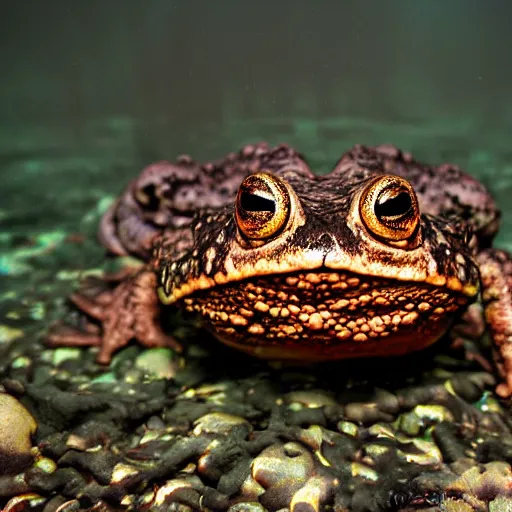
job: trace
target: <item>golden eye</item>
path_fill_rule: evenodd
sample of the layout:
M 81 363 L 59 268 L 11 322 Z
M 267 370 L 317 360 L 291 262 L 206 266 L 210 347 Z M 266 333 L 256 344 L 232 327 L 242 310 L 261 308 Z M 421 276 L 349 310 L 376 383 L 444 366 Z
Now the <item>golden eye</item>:
M 275 176 L 264 173 L 258 173 L 246 177 L 239 188 L 236 200 L 235 213 L 237 225 L 242 233 L 247 237 L 253 240 L 263 240 L 273 236 L 283 228 L 290 214 L 290 198 L 289 193 L 283 181 Z
M 400 242 L 409 239 L 417 232 L 420 216 L 418 202 L 415 192 L 409 182 L 398 176 L 387 175 L 379 177 L 368 184 L 361 197 L 359 206 L 362 220 L 368 229 L 376 236 L 394 242 Z

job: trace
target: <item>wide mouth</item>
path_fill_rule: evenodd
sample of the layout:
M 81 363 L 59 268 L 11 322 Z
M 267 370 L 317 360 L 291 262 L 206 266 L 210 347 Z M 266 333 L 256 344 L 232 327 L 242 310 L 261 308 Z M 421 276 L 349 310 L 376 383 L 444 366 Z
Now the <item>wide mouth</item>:
M 201 315 L 206 326 L 224 342 L 240 347 L 277 345 L 284 346 L 338 346 L 342 344 L 365 344 L 385 340 L 393 344 L 404 337 L 418 337 L 423 333 L 428 340 L 437 339 L 446 329 L 461 308 L 470 300 L 462 293 L 420 282 L 407 282 L 391 279 L 360 275 L 352 272 L 319 270 L 312 272 L 295 272 L 284 275 L 273 275 L 243 280 L 205 290 L 197 291 L 177 302 L 186 310 Z
M 249 251 L 242 252 L 220 264 L 218 270 L 212 272 L 212 264 L 207 262 L 205 266 L 206 273 L 193 274 L 189 272 L 191 265 L 186 261 L 180 264 L 176 262 L 164 266 L 160 276 L 159 298 L 163 304 L 175 304 L 202 291 L 208 294 L 224 286 L 229 286 L 234 290 L 242 288 L 248 283 L 255 282 L 261 279 L 287 287 L 293 285 L 297 276 L 306 283 L 299 285 L 308 288 L 307 282 L 313 283 L 327 280 L 328 283 L 340 282 L 332 289 L 344 289 L 349 286 L 347 279 L 358 279 L 364 289 L 372 282 L 381 283 L 370 286 L 377 290 L 385 281 L 411 290 L 415 289 L 432 288 L 452 292 L 456 295 L 463 294 L 468 302 L 475 300 L 479 287 L 476 273 L 472 267 L 465 269 L 463 281 L 456 273 L 457 268 L 444 268 L 448 273 L 441 272 L 438 266 L 429 259 L 424 259 L 424 253 L 409 254 L 407 259 L 399 258 L 393 251 L 379 253 L 378 257 L 371 257 L 363 252 L 352 254 L 340 250 L 327 254 L 320 250 L 299 251 L 279 251 L 266 257 L 252 258 Z

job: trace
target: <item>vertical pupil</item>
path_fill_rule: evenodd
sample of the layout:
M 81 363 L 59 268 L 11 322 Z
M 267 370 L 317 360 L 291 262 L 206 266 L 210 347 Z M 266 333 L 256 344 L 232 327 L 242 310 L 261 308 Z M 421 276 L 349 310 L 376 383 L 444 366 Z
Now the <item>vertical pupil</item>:
M 240 202 L 240 207 L 246 211 L 262 212 L 267 211 L 275 214 L 275 202 L 259 195 L 244 191 L 241 193 Z
M 377 217 L 391 217 L 403 215 L 409 211 L 412 206 L 412 200 L 408 192 L 403 191 L 391 198 L 387 197 L 381 202 L 377 201 L 375 205 L 375 213 Z

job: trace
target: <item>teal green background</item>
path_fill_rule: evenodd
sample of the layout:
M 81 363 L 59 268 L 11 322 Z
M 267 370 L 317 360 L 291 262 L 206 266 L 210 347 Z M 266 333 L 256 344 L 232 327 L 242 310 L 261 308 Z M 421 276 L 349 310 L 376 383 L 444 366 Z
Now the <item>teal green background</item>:
M 512 75 L 510 25 L 512 4 L 502 1 L 448 0 L 321 1 L 287 0 L 242 1 L 238 0 L 124 1 L 49 1 L 7 1 L 2 4 L 1 56 L 3 61 L 0 119 L 9 122 L 58 119 L 77 122 L 104 115 L 128 115 L 143 119 L 162 115 L 189 130 L 202 121 L 225 122 L 255 118 L 305 115 L 314 119 L 344 115 L 417 123 L 425 119 L 480 115 L 487 121 L 511 122 L 510 88 Z
M 512 123 L 512 30 L 512 3 L 498 0 L 375 0 L 371 1 L 297 0 L 178 0 L 6 1 L 1 3 L 0 58 L 2 65 L 0 88 L 0 151 L 4 161 L 0 169 L 0 184 L 4 191 L 0 219 L 10 217 L 14 211 L 20 220 L 16 225 L 21 230 L 75 225 L 103 196 L 117 194 L 129 179 L 151 160 L 189 153 L 199 159 L 217 158 L 247 142 L 265 140 L 295 144 L 318 171 L 324 172 L 346 148 L 357 142 L 371 144 L 386 142 L 397 144 L 430 162 L 453 161 L 466 167 L 489 185 L 505 213 L 499 244 L 512 247 L 512 204 L 512 172 L 509 136 Z

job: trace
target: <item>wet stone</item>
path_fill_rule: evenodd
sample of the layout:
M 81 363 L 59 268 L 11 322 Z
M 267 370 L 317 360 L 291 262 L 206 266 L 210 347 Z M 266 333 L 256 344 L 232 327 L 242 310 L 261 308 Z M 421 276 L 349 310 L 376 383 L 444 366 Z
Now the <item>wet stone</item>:
M 4 393 L 0 393 L 0 475 L 7 474 L 14 474 L 31 464 L 34 456 L 32 449 L 32 443 L 31 436 L 35 434 L 37 426 L 36 420 L 22 404 L 12 396 Z
M 499 496 L 493 500 L 489 504 L 489 512 L 512 512 L 512 498 L 504 496 Z
M 70 360 L 78 360 L 81 356 L 81 351 L 77 348 L 63 347 L 55 350 L 54 352 L 52 364 L 58 367 L 62 362 Z
M 352 437 L 353 437 L 357 436 L 358 430 L 358 426 L 354 423 L 346 421 L 342 421 L 338 423 L 338 430 L 343 433 Z
M 156 416 L 151 416 L 153 417 L 150 417 L 146 424 L 147 429 L 152 430 L 164 430 L 166 425 L 161 418 Z
M 176 375 L 177 365 L 176 359 L 172 350 L 164 348 L 156 348 L 152 349 L 146 350 L 135 359 L 135 368 L 136 368 L 153 378 L 162 379 L 171 379 Z
M 232 506 L 228 509 L 228 512 L 266 512 L 266 510 L 260 503 L 256 502 L 247 502 L 245 503 L 239 503 Z
M 194 435 L 200 435 L 204 433 L 211 433 L 225 435 L 229 435 L 233 429 L 242 429 L 248 433 L 252 430 L 250 423 L 245 419 L 232 415 L 224 413 L 211 413 L 197 419 L 194 423 L 194 429 L 193 431 Z
M 400 417 L 399 424 L 399 428 L 405 433 L 411 436 L 416 436 L 421 432 L 425 425 L 423 419 L 413 412 L 405 413 Z
M 393 417 L 379 409 L 376 403 L 352 403 L 345 406 L 345 413 L 346 417 L 349 421 L 365 423 L 371 423 L 377 421 L 388 421 L 393 419 Z
M 327 406 L 332 405 L 336 405 L 337 403 L 330 395 L 325 392 L 317 391 L 294 391 L 284 396 L 285 402 L 292 404 L 297 403 L 302 405 L 307 408 L 318 408 Z
M 441 463 L 443 459 L 441 452 L 435 443 L 421 439 L 416 438 L 409 444 L 396 451 L 398 456 L 408 462 L 412 462 L 421 466 L 423 465 L 427 466 L 434 465 Z

